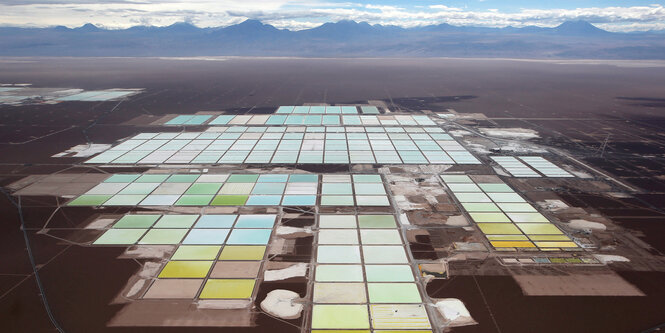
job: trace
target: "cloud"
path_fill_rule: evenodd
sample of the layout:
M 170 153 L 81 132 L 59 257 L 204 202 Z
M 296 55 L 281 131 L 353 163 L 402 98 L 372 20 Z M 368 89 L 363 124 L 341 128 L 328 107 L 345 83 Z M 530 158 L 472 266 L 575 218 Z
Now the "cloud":
M 294 20 L 267 20 L 263 22 L 272 25 L 279 29 L 300 30 L 309 29 L 314 28 L 320 26 L 321 23 L 315 22 L 306 22 Z
M 622 7 L 618 6 L 563 9 L 538 9 L 528 8 L 509 13 L 494 9 L 482 10 L 471 10 L 443 5 L 436 5 L 406 8 L 376 4 L 362 4 L 351 2 L 340 3 L 312 0 L 293 1 L 287 0 L 261 0 L 257 1 L 235 0 L 83 0 L 4 0 L 0 6 L 0 25 L 25 26 L 51 26 L 55 25 L 78 26 L 88 22 L 111 28 L 125 28 L 138 24 L 165 25 L 185 21 L 204 27 L 235 24 L 245 19 L 258 19 L 281 28 L 296 30 L 311 28 L 326 22 L 344 20 L 366 21 L 371 24 L 393 25 L 408 27 L 446 23 L 454 25 L 467 25 L 491 27 L 516 26 L 555 26 L 567 20 L 586 20 L 608 30 L 623 31 L 662 29 L 665 24 L 665 8 L 660 5 Z
M 378 10 L 382 12 L 395 11 L 403 11 L 406 9 L 405 8 L 393 6 L 379 5 L 366 4 L 368 5 L 363 6 L 368 9 L 374 9 Z
M 454 7 L 450 7 L 443 5 L 430 5 L 429 8 L 442 11 L 461 11 L 464 9 Z

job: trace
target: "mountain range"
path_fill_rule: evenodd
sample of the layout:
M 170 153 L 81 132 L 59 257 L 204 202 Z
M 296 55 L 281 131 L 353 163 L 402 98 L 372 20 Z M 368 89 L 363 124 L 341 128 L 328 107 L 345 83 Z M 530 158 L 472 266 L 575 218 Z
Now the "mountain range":
M 329 23 L 310 29 L 295 31 L 279 29 L 256 20 L 247 20 L 241 23 L 225 27 L 200 28 L 188 23 L 176 23 L 165 27 L 139 26 L 119 30 L 100 28 L 90 23 L 73 29 L 61 26 L 45 28 L 0 27 L 0 56 L 287 56 L 310 57 L 494 57 L 556 59 L 582 58 L 589 59 L 665 59 L 665 33 L 661 31 L 626 33 L 607 32 L 585 21 L 567 21 L 556 27 L 546 28 L 536 26 L 493 28 L 443 24 L 409 28 L 395 26 L 371 25 L 365 22 L 345 21 Z

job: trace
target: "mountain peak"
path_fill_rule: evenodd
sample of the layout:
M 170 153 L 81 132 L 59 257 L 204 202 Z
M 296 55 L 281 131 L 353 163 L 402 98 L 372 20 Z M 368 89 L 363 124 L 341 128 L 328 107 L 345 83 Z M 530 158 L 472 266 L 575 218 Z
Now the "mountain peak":
M 330 23 L 333 24 L 342 25 L 346 25 L 353 26 L 360 25 L 363 23 L 368 24 L 365 22 L 357 22 L 353 20 L 348 20 L 344 19 L 346 20 L 341 20 L 335 23 L 333 22 Z
M 181 22 L 176 22 L 168 26 L 171 27 L 195 27 L 194 25 L 188 22 L 184 22 L 185 21 Z
M 261 20 L 252 19 L 248 19 L 238 24 L 237 25 L 237 26 L 254 27 L 260 27 L 269 26 L 259 21 Z
M 561 24 L 553 29 L 556 32 L 564 34 L 577 35 L 594 34 L 605 33 L 609 33 L 602 29 L 598 28 L 592 24 L 586 21 L 579 20 L 577 21 L 566 21 Z
M 459 28 L 458 27 L 451 25 L 447 23 L 439 23 L 441 24 L 433 25 L 429 25 L 418 28 L 419 30 L 428 31 L 449 31 L 456 30 Z
M 87 23 L 82 26 L 77 28 L 72 29 L 75 30 L 89 32 L 100 31 L 101 29 L 91 23 Z
M 268 33 L 273 34 L 282 32 L 282 31 L 269 24 L 265 24 L 258 20 L 252 19 L 248 19 L 240 23 L 215 30 L 219 33 L 226 34 L 238 34 L 246 37 L 243 38 L 253 38 L 261 35 L 261 33 Z
M 252 30 L 279 30 L 273 26 L 269 24 L 265 24 L 262 22 L 258 20 L 254 19 L 248 19 L 238 24 L 227 27 L 225 28 L 230 29 L 228 28 L 247 30 L 247 29 Z
M 172 32 L 184 32 L 195 31 L 199 30 L 199 28 L 192 24 L 188 22 L 176 22 L 163 28 L 165 29 Z
M 320 26 L 332 27 L 331 26 L 337 27 L 350 28 L 369 28 L 374 27 L 368 23 L 364 21 L 359 22 L 352 20 L 339 20 L 341 21 L 333 22 L 328 22 Z M 376 26 L 380 27 L 381 26 L 377 24 Z
M 351 20 L 342 20 L 337 22 L 331 22 L 325 23 L 317 27 L 310 29 L 304 31 L 307 33 L 315 33 L 328 38 L 339 39 L 356 38 L 371 33 L 375 33 L 381 29 L 381 26 L 373 26 L 366 22 L 358 22 Z

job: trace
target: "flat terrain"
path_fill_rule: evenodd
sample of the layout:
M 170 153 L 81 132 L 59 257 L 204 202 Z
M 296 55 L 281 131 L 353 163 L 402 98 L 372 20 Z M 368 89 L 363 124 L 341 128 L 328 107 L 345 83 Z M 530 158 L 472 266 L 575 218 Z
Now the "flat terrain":
M 592 287 L 565 291 L 574 296 L 527 296 L 510 274 L 557 274 L 557 268 L 512 269 L 469 264 L 452 265 L 452 271 L 461 273 L 448 280 L 438 280 L 427 285 L 428 296 L 439 298 L 455 297 L 464 301 L 478 325 L 454 328 L 453 332 L 638 332 L 665 323 L 665 271 L 655 259 L 665 252 L 665 111 L 665 63 L 609 62 L 601 63 L 466 59 L 289 59 L 233 58 L 208 60 L 141 58 L 0 58 L 0 83 L 31 83 L 36 87 L 54 87 L 87 89 L 142 88 L 146 91 L 121 102 L 65 102 L 49 105 L 0 106 L 0 185 L 4 187 L 27 176 L 56 173 L 98 173 L 97 168 L 81 166 L 82 158 L 50 158 L 54 155 L 81 143 L 108 143 L 146 131 L 179 131 L 183 128 L 158 128 L 138 119 L 158 119 L 169 114 L 191 114 L 201 111 L 260 114 L 273 113 L 276 106 L 312 103 L 348 104 L 381 101 L 392 111 L 410 112 L 455 110 L 459 116 L 457 131 L 491 127 L 534 129 L 539 135 L 530 142 L 557 149 L 586 167 L 605 187 L 586 186 L 592 182 L 539 183 L 515 182 L 510 185 L 532 189 L 547 188 L 571 205 L 608 219 L 617 227 L 597 242 L 606 250 L 631 244 L 637 249 L 632 254 L 646 259 L 612 266 L 613 275 L 633 285 L 622 294 L 646 296 L 609 296 L 601 289 L 596 297 Z M 260 315 L 255 328 L 135 328 L 106 326 L 122 308 L 117 295 L 139 267 L 133 260 L 115 260 L 124 249 L 81 247 L 76 243 L 89 241 L 95 236 L 79 230 L 101 213 L 92 208 L 60 209 L 54 215 L 55 196 L 21 196 L 22 215 L 51 311 L 66 332 L 262 332 L 268 327 L 273 331 L 300 332 L 299 322 L 287 322 Z M 21 218 L 9 195 L 0 197 L 0 315 L 0 329 L 6 332 L 47 332 L 53 330 L 36 286 L 20 225 Z M 437 248 L 453 235 L 433 235 L 421 244 L 424 257 L 431 259 L 443 257 Z M 309 171 L 324 172 L 350 171 L 347 166 L 336 167 L 316 166 Z M 146 168 L 114 167 L 102 172 L 142 172 Z M 127 208 L 107 208 L 103 214 L 125 214 Z M 534 201 L 550 198 L 537 190 L 530 192 Z M 530 281 L 523 282 L 535 287 L 550 280 Z M 303 281 L 295 281 L 291 290 L 303 289 Z M 44 234 L 45 222 L 57 230 Z M 312 246 L 301 243 L 306 258 Z M 189 125 L 186 130 L 202 130 Z M 619 284 L 608 283 L 607 290 Z M 618 192 L 630 195 L 609 195 Z

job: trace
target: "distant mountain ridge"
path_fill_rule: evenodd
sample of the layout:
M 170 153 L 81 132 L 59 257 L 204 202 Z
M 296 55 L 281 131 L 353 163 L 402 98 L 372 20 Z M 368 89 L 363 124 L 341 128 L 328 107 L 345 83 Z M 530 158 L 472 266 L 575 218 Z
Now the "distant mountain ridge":
M 63 26 L 58 26 L 47 28 L 31 28 L 9 27 L 14 29 L 37 30 L 48 30 L 92 32 L 105 31 L 111 32 L 141 30 L 158 30 L 178 32 L 233 30 L 277 30 L 295 33 L 305 33 L 343 31 L 357 33 L 369 33 L 388 30 L 397 31 L 455 31 L 478 32 L 502 31 L 541 32 L 548 31 L 552 32 L 581 34 L 590 33 L 611 33 L 605 30 L 598 28 L 586 21 L 567 21 L 555 27 L 549 28 L 530 26 L 519 28 L 510 26 L 503 28 L 499 28 L 468 26 L 457 26 L 444 23 L 436 25 L 430 25 L 411 28 L 404 28 L 397 26 L 385 26 L 378 24 L 372 25 L 366 22 L 358 22 L 351 20 L 343 20 L 336 22 L 328 22 L 313 28 L 293 31 L 286 29 L 279 29 L 255 19 L 248 19 L 240 23 L 224 27 L 218 27 L 200 28 L 188 22 L 177 22 L 167 26 L 135 26 L 125 29 L 104 29 L 88 22 L 81 27 L 70 28 Z
M 280 29 L 256 20 L 247 20 L 241 23 L 225 27 L 199 28 L 189 23 L 181 22 L 162 27 L 140 26 L 117 30 L 100 28 L 89 23 L 77 28 L 62 27 L 34 28 L 0 27 L 0 56 L 200 56 L 223 55 L 247 56 L 359 57 L 380 56 L 389 57 L 404 56 L 427 57 L 499 57 L 546 58 L 650 59 L 665 59 L 665 34 L 657 32 L 633 33 L 616 33 L 605 31 L 585 21 L 567 21 L 556 27 L 548 28 L 530 26 L 519 28 L 514 27 L 494 28 L 443 24 L 409 28 L 378 25 L 345 20 L 299 31 Z

